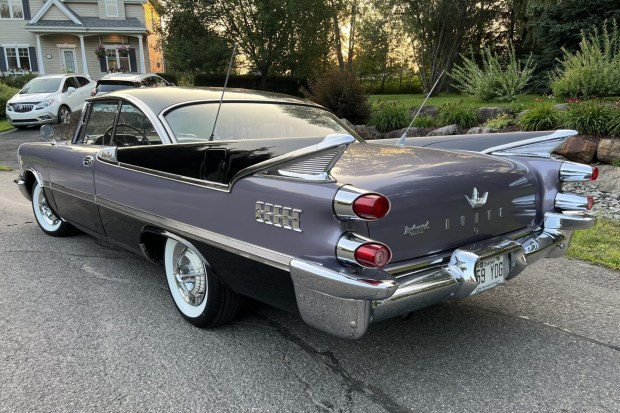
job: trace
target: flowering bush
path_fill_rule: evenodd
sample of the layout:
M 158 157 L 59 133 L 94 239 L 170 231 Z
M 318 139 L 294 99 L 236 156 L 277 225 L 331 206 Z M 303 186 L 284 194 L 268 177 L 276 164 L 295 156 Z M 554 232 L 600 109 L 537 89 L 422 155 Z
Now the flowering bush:
M 106 56 L 106 51 L 105 47 L 101 44 L 100 45 L 99 44 L 95 50 L 95 53 L 98 58 L 102 58 Z

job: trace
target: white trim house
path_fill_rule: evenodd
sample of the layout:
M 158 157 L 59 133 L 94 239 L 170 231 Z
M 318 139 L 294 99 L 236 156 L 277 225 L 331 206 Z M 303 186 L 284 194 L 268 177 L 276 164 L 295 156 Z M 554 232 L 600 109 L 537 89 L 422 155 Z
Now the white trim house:
M 27 72 L 52 73 L 85 73 L 96 79 L 109 72 L 118 71 L 141 73 L 152 71 L 164 72 L 163 59 L 156 45 L 158 34 L 153 32 L 153 20 L 155 15 L 155 25 L 160 25 L 157 0 L 0 0 L 0 71 L 2 75 Z

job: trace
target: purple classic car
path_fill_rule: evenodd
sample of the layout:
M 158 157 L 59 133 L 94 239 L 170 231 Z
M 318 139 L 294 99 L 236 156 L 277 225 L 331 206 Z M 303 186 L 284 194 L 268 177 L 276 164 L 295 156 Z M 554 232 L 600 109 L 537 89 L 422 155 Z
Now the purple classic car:
M 318 105 L 286 96 L 245 91 L 227 91 L 220 107 L 221 91 L 171 88 L 121 90 L 87 101 L 72 144 L 42 142 L 22 145 L 18 152 L 21 173 L 16 183 L 32 204 L 37 223 L 46 234 L 63 237 L 78 230 L 111 240 L 164 266 L 171 295 L 181 315 L 195 326 L 213 327 L 232 321 L 244 295 L 299 314 L 308 325 L 340 337 L 360 338 L 372 323 L 405 314 L 436 303 L 469 297 L 502 284 L 539 259 L 564 255 L 574 230 L 589 228 L 595 221 L 587 214 L 593 199 L 562 192 L 562 182 L 595 180 L 597 169 L 553 158 L 551 151 L 575 131 L 565 131 L 414 138 L 366 143 L 331 113 Z

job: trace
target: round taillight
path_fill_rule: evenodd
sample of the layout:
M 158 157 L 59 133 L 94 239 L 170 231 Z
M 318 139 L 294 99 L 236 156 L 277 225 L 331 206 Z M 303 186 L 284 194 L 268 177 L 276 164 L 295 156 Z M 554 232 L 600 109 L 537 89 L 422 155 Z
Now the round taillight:
M 592 172 L 591 174 L 590 181 L 594 181 L 598 178 L 599 172 L 598 168 L 596 167 L 592 167 Z
M 390 202 L 385 196 L 377 194 L 366 194 L 356 198 L 352 205 L 353 212 L 360 218 L 368 220 L 375 220 L 383 218 L 390 211 Z
M 387 246 L 377 243 L 367 243 L 361 245 L 355 250 L 354 257 L 359 264 L 366 267 L 380 268 L 388 264 L 391 259 L 391 252 Z
M 592 196 L 588 196 L 587 199 L 587 209 L 590 210 L 593 208 L 594 204 L 594 200 Z

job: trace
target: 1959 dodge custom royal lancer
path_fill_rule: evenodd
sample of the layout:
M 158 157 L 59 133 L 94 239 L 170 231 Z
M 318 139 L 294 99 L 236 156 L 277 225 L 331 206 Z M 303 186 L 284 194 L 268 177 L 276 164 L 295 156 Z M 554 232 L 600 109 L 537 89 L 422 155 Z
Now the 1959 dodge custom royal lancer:
M 36 220 L 46 235 L 63 236 L 78 230 L 109 239 L 164 266 L 172 299 L 183 317 L 196 326 L 214 327 L 232 320 L 244 295 L 280 308 L 298 312 L 307 324 L 339 337 L 360 338 L 371 323 L 400 315 L 431 305 L 477 294 L 510 280 L 539 258 L 563 256 L 574 230 L 590 227 L 594 221 L 588 214 L 593 199 L 562 192 L 562 182 L 595 180 L 597 168 L 552 158 L 551 151 L 574 131 L 412 138 L 366 143 L 323 107 L 291 97 L 246 91 L 227 91 L 220 107 L 221 91 L 172 88 L 126 90 L 88 100 L 72 144 L 44 143 L 23 144 L 17 152 L 22 173 L 16 181 L 25 196 L 31 199 Z

